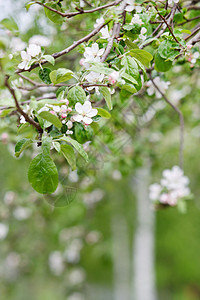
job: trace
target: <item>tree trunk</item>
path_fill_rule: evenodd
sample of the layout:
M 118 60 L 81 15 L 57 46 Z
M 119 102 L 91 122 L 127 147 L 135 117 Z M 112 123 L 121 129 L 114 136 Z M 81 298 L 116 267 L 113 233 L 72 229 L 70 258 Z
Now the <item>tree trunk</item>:
M 154 222 L 155 218 L 154 212 L 151 206 L 148 195 L 148 190 L 150 179 L 150 165 L 148 162 L 143 168 L 139 169 L 134 180 L 134 189 L 136 194 L 137 202 L 137 226 L 134 238 L 133 245 L 133 291 L 132 300 L 156 300 L 155 278 L 154 261 Z

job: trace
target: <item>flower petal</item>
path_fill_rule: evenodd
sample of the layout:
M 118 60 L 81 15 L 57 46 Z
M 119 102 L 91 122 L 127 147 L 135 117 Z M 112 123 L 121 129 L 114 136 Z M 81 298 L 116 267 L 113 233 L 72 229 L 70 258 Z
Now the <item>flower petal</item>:
M 83 116 L 78 114 L 73 116 L 74 121 L 79 122 L 81 122 L 83 120 Z
M 83 106 L 79 101 L 77 104 L 76 102 L 75 109 L 79 114 L 82 114 L 83 110 Z
M 97 115 L 98 111 L 97 109 L 91 109 L 89 113 L 87 113 L 87 117 L 93 117 Z
M 91 118 L 87 117 L 83 117 L 83 122 L 88 125 L 92 123 L 93 121 Z
M 83 105 L 83 110 L 87 115 L 91 110 L 92 108 L 90 100 L 89 102 L 87 99 Z

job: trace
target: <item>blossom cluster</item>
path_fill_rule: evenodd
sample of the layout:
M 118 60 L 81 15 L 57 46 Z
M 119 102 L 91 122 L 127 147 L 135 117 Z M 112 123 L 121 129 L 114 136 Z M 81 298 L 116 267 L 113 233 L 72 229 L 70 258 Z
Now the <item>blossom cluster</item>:
M 17 66 L 21 69 L 27 70 L 30 69 L 31 65 L 31 61 L 33 58 L 37 60 L 38 59 L 40 58 L 41 51 L 41 47 L 39 45 L 33 44 L 29 44 L 28 48 L 27 46 L 27 51 L 21 51 L 21 54 L 22 62 Z
M 163 171 L 162 178 L 160 182 L 160 184 L 156 183 L 152 184 L 149 188 L 149 198 L 156 204 L 162 204 L 172 206 L 176 206 L 179 200 L 180 200 L 189 196 L 190 194 L 190 190 L 188 186 L 189 184 L 189 178 L 185 176 L 183 171 L 180 167 L 176 166 L 173 166 L 172 170 L 167 169 Z

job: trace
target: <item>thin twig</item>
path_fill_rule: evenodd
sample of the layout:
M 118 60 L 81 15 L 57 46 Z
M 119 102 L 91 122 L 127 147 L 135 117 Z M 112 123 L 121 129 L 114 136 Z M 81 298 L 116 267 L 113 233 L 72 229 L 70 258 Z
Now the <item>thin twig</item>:
M 189 40 L 189 39 L 195 35 L 200 29 L 200 26 L 199 26 L 195 29 L 194 30 L 190 35 L 185 38 L 185 41 Z
M 154 86 L 157 90 L 162 96 L 165 101 L 178 113 L 180 122 L 180 142 L 179 159 L 179 164 L 182 169 L 183 167 L 183 159 L 184 141 L 184 118 L 182 112 L 172 103 L 169 100 L 166 96 L 160 89 L 154 81 L 152 77 L 151 73 L 149 73 L 149 77 L 152 82 Z
M 40 2 L 36 1 L 34 2 L 36 3 L 60 15 L 60 16 L 70 18 L 80 14 L 91 13 L 104 9 L 109 7 L 118 5 L 118 4 L 123 1 L 121 0 L 118 0 L 114 1 L 108 4 L 92 9 L 88 10 L 84 10 L 82 9 L 76 12 L 69 12 L 63 13 L 55 9 L 44 4 Z
M 185 21 L 181 23 L 176 24 L 179 26 L 180 26 L 185 24 L 189 22 L 191 22 L 200 18 L 200 14 L 199 16 L 194 17 L 190 19 L 188 19 Z
M 15 94 L 15 93 L 14 89 L 10 86 L 8 81 L 10 76 L 6 75 L 5 80 L 5 86 L 7 87 L 14 99 L 17 111 L 23 116 L 24 116 L 25 120 L 30 124 L 34 126 L 38 131 L 40 133 L 44 132 L 42 131 L 44 130 L 40 127 L 39 123 L 36 122 L 23 111 L 19 103 Z

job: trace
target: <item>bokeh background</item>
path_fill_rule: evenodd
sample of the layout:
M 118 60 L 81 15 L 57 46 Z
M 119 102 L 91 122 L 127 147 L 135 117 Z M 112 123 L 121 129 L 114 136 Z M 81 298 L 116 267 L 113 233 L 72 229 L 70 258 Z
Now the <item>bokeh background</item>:
M 186 120 L 184 159 L 184 172 L 190 178 L 193 200 L 187 202 L 187 212 L 183 214 L 173 207 L 155 211 L 148 198 L 148 185 L 160 179 L 163 169 L 170 168 L 178 163 L 179 133 L 178 116 L 160 100 L 144 96 L 133 99 L 136 103 L 132 110 L 126 105 L 123 114 L 120 109 L 116 110 L 114 121 L 104 125 L 100 137 L 94 142 L 99 145 L 99 156 L 95 156 L 94 166 L 89 170 L 82 165 L 79 172 L 71 172 L 67 166 L 65 161 L 55 155 L 62 185 L 53 196 L 42 196 L 35 193 L 28 183 L 27 172 L 33 152 L 29 151 L 19 159 L 14 158 L 15 130 L 15 124 L 9 123 L 10 130 L 7 134 L 5 130 L 9 120 L 1 118 L 0 123 L 1 144 L 0 149 L 0 223 L 6 224 L 8 232 L 0 228 L 0 299 L 7 300 L 121 300 L 137 299 L 134 295 L 136 289 L 147 289 L 147 300 L 200 300 L 200 193 L 199 142 L 200 132 L 199 119 L 200 115 L 199 98 L 200 94 L 199 69 L 191 70 L 189 66 L 179 65 L 165 75 L 171 83 L 168 94 L 176 105 L 180 105 Z M 94 15 L 93 20 L 81 17 L 65 23 L 59 28 L 45 18 L 43 10 L 34 4 L 27 14 L 22 0 L 9 0 L 0 2 L 0 20 L 12 15 L 20 29 L 20 34 L 15 41 L 10 33 L 1 31 L 1 58 L 6 51 L 12 53 L 22 42 L 26 45 L 32 36 L 41 35 L 49 40 L 48 52 L 52 53 L 67 47 L 77 38 L 77 28 L 81 28 L 80 37 L 90 30 L 99 14 Z M 73 53 L 59 61 L 60 65 L 78 70 L 81 54 Z M 135 110 L 142 112 L 141 119 L 141 126 L 132 136 L 131 131 L 134 126 Z M 3 87 L 0 96 L 0 104 L 8 104 L 10 100 Z M 105 146 L 106 142 L 111 152 L 105 157 Z M 117 142 L 114 151 L 112 145 L 115 138 Z M 21 98 L 25 99 L 30 96 L 24 93 Z M 34 153 L 40 151 L 35 147 Z M 144 275 L 143 282 L 140 275 Z

